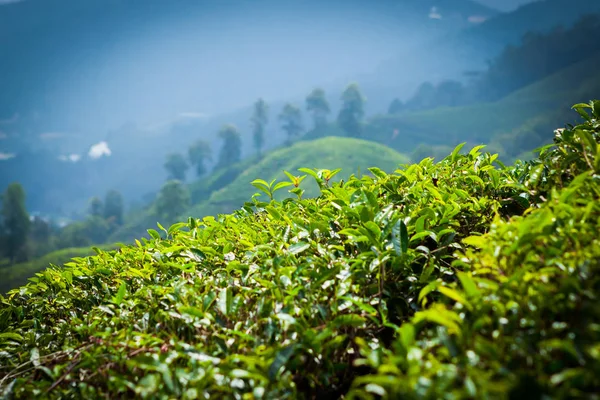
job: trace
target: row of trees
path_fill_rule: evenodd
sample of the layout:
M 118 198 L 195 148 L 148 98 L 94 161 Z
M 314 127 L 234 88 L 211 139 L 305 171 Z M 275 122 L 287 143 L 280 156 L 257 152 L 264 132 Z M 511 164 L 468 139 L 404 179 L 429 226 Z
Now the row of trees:
M 407 111 L 425 110 L 440 107 L 454 107 L 471 103 L 475 100 L 474 91 L 459 81 L 451 80 L 444 80 L 434 85 L 430 82 L 423 82 L 417 89 L 413 96 L 404 102 L 397 98 L 390 103 L 388 110 L 388 114 L 394 114 Z
M 43 218 L 36 216 L 32 217 L 26 209 L 26 192 L 20 183 L 11 183 L 1 196 L 2 204 L 0 215 L 0 258 L 7 259 L 9 263 L 22 262 L 32 258 L 39 257 L 49 252 L 65 248 L 87 246 L 93 244 L 104 243 L 110 234 L 123 224 L 123 199 L 120 193 L 113 190 L 108 192 L 103 201 L 96 197 L 91 199 L 89 205 L 89 215 L 85 220 L 69 224 L 63 228 L 59 228 Z
M 1 223 L 1 230 L 3 257 L 7 257 L 11 265 L 20 258 L 25 248 L 31 227 L 31 221 L 25 205 L 26 196 L 23 187 L 18 183 L 11 183 L 2 196 Z
M 359 137 L 362 133 L 361 125 L 364 114 L 365 99 L 357 84 L 353 83 L 346 88 L 341 96 L 342 104 L 336 121 L 339 127 L 352 137 Z M 327 119 L 331 109 L 324 90 L 316 87 L 305 99 L 305 107 L 312 117 L 314 130 L 325 127 L 328 123 Z M 301 108 L 293 104 L 287 102 L 278 117 L 282 130 L 286 133 L 288 145 L 304 131 L 304 127 Z M 255 149 L 257 154 L 261 155 L 265 140 L 265 128 L 268 121 L 268 107 L 263 99 L 259 99 L 254 105 L 254 110 L 251 119 Z
M 177 180 L 184 181 L 188 170 L 193 167 L 197 176 L 202 176 L 208 172 L 207 163 L 213 161 L 213 156 L 210 144 L 205 140 L 199 140 L 189 147 L 187 157 L 180 153 L 173 153 L 168 155 L 164 165 L 167 171 L 169 180 Z M 337 117 L 337 125 L 351 137 L 360 137 L 362 133 L 362 120 L 364 116 L 364 109 L 365 99 L 357 84 L 350 84 L 341 95 L 342 105 Z M 227 124 L 219 130 L 218 137 L 223 143 L 214 169 L 226 167 L 240 161 L 242 150 L 241 134 L 235 125 Z M 257 155 L 261 155 L 264 149 L 266 139 L 266 128 L 269 122 L 269 105 L 261 98 L 254 103 L 250 121 L 253 143 Z M 293 143 L 305 130 L 302 111 L 299 107 L 291 103 L 287 103 L 283 107 L 278 117 L 282 131 L 286 134 L 286 145 Z M 316 87 L 305 99 L 305 109 L 312 116 L 314 130 L 327 127 L 331 109 L 324 90 Z
M 213 159 L 211 147 L 208 141 L 200 139 L 190 146 L 188 150 L 187 159 L 182 153 L 172 153 L 168 155 L 164 166 L 168 174 L 168 180 L 175 180 L 184 181 L 188 170 L 193 166 L 198 177 L 203 176 L 208 170 L 206 164 Z M 223 142 L 215 169 L 221 168 L 233 164 L 241 159 L 241 153 L 242 149 L 241 136 L 237 128 L 233 124 L 228 124 L 219 129 L 218 136 Z

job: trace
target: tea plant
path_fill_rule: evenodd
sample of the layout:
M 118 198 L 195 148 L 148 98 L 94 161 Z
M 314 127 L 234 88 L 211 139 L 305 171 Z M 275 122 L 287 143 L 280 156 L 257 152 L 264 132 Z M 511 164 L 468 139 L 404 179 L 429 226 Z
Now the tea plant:
M 388 173 L 372 167 L 367 175 L 336 183 L 328 181 L 337 171 L 301 169 L 319 184 L 321 196 L 303 200 L 300 185 L 303 178 L 287 173 L 290 183 L 257 181 L 252 183 L 268 196 L 264 202 L 257 195 L 235 214 L 195 219 L 149 232 L 152 239 L 71 262 L 37 274 L 28 285 L 12 291 L 0 301 L 0 391 L 15 398 L 266 398 L 429 398 L 590 397 L 600 385 L 600 309 L 598 304 L 600 244 L 600 177 L 600 101 L 575 107 L 585 117 L 583 124 L 557 132 L 554 145 L 541 149 L 539 159 L 506 167 L 479 146 L 462 155 L 460 146 L 438 164 L 430 158 Z M 277 201 L 274 193 L 287 187 L 297 196 Z

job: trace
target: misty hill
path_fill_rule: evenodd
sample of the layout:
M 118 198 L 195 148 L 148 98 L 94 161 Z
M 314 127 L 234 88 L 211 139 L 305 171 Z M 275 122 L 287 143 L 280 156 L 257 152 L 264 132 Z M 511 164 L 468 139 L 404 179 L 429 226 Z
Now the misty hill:
M 409 162 L 408 157 L 380 144 L 364 140 L 336 137 L 328 137 L 317 140 L 300 142 L 288 147 L 269 152 L 262 160 L 249 159 L 222 171 L 217 172 L 190 185 L 191 191 L 198 190 L 198 186 L 212 190 L 208 197 L 178 217 L 185 219 L 190 216 L 200 217 L 230 212 L 241 207 L 255 193 L 260 192 L 249 183 L 257 178 L 269 181 L 276 179 L 281 182 L 289 180 L 283 172 L 285 170 L 295 175 L 302 175 L 296 170 L 301 167 L 312 168 L 326 168 L 332 166 L 343 169 L 334 180 L 347 179 L 351 174 L 365 173 L 369 167 L 377 167 L 386 171 L 393 171 L 401 164 Z M 135 237 L 144 234 L 149 226 L 154 226 L 158 218 L 151 207 L 146 213 L 139 216 L 109 238 L 110 242 L 129 242 Z M 305 197 L 318 195 L 318 187 L 309 179 L 302 184 L 306 190 Z M 294 196 L 285 189 L 280 192 L 289 197 Z M 161 223 L 165 225 L 172 223 L 163 219 Z
M 490 143 L 494 144 L 492 151 L 500 151 L 505 157 L 514 157 L 526 151 L 531 150 L 551 140 L 553 130 L 572 120 L 575 115 L 570 110 L 570 105 L 579 101 L 583 98 L 593 98 L 600 90 L 600 75 L 596 67 L 600 64 L 600 53 L 592 55 L 584 60 L 523 88 L 495 102 L 477 103 L 472 105 L 457 107 L 442 107 L 430 110 L 403 113 L 398 115 L 384 115 L 373 117 L 368 124 L 369 130 L 366 134 L 371 138 L 401 151 L 415 148 L 418 144 L 423 143 L 433 146 L 447 145 L 452 146 L 460 142 L 466 141 L 472 144 Z M 399 134 L 394 139 L 392 135 L 393 130 L 398 130 Z
M 75 132 L 79 135 L 101 135 L 105 130 L 129 121 L 152 123 L 185 112 L 222 113 L 243 105 L 259 95 L 269 97 L 290 95 L 309 89 L 311 85 L 368 71 L 391 52 L 416 42 L 468 26 L 468 18 L 473 15 L 491 17 L 496 12 L 470 0 L 334 1 L 280 1 L 270 0 L 226 2 L 183 0 L 174 1 L 158 0 L 27 0 L 0 7 L 0 44 L 3 60 L 0 72 L 0 116 L 8 118 L 18 113 L 22 121 L 21 128 L 34 134 L 42 130 Z M 434 6 L 443 11 L 447 17 L 441 20 L 430 17 Z M 246 68 L 230 68 L 243 61 Z
M 508 45 L 518 45 L 525 34 L 529 32 L 546 33 L 559 26 L 570 27 L 584 15 L 600 13 L 600 2 L 584 0 L 545 0 L 527 4 L 511 12 L 499 14 L 479 24 L 442 38 L 437 38 L 424 45 L 416 47 L 381 64 L 376 73 L 371 78 L 374 82 L 381 78 L 388 79 L 409 66 L 427 68 L 433 65 L 437 67 L 428 80 L 438 80 L 449 77 L 458 78 L 466 72 L 485 69 L 489 60 L 494 58 Z M 363 84 L 367 90 L 368 77 L 364 77 Z M 410 89 L 414 90 L 419 83 L 415 83 Z

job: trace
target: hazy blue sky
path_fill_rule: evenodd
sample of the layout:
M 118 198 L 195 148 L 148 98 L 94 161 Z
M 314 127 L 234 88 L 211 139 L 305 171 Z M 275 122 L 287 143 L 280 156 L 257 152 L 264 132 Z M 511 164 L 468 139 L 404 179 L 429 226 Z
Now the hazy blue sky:
M 523 4 L 531 2 L 537 0 L 475 0 L 481 3 L 495 8 L 501 10 L 508 10 L 513 9 Z M 0 5 L 5 3 L 9 3 L 14 2 L 20 0 L 0 0 Z

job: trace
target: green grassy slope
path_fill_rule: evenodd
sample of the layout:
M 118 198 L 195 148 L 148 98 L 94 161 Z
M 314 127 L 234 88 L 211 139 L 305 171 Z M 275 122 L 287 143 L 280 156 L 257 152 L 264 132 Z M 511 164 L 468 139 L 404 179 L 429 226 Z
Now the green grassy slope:
M 250 157 L 227 168 L 216 171 L 189 184 L 188 187 L 190 193 L 192 204 L 198 204 L 210 197 L 211 193 L 222 188 L 231 182 L 242 172 L 257 162 L 256 157 Z M 139 213 L 129 220 L 113 234 L 109 238 L 109 242 L 129 242 L 134 238 L 144 236 L 148 227 L 155 227 L 160 218 L 155 213 L 153 209 L 149 208 L 144 211 Z
M 27 280 L 39 272 L 50 266 L 50 264 L 61 265 L 76 257 L 84 257 L 96 254 L 92 248 L 87 247 L 83 248 L 71 248 L 63 249 L 47 254 L 42 257 L 22 263 L 9 266 L 0 267 L 0 294 L 4 293 L 11 289 L 18 287 L 27 283 Z M 102 245 L 98 247 L 102 250 L 109 250 L 119 247 L 116 245 Z
M 387 171 L 394 170 L 400 164 L 409 162 L 409 158 L 385 146 L 369 141 L 338 137 L 327 137 L 310 141 L 300 141 L 289 147 L 281 148 L 268 153 L 260 160 L 255 157 L 246 159 L 224 170 L 218 171 L 189 185 L 194 205 L 179 218 L 186 219 L 190 216 L 199 217 L 228 213 L 242 206 L 258 190 L 249 183 L 257 177 L 270 181 L 271 179 L 287 180 L 283 170 L 298 174 L 297 168 L 303 167 L 318 168 L 342 168 L 341 173 L 336 178 L 346 178 L 359 170 L 364 171 L 369 167 L 375 166 Z M 175 221 L 163 221 L 150 209 L 125 225 L 109 238 L 109 242 L 131 242 L 135 237 L 147 236 L 146 230 L 151 227 L 155 227 L 157 222 L 167 225 Z M 317 185 L 307 180 L 305 197 L 318 194 Z M 291 196 L 287 191 L 282 191 Z
M 488 143 L 496 135 L 517 129 L 532 119 L 551 115 L 560 109 L 569 109 L 571 104 L 581 101 L 581 99 L 592 98 L 600 91 L 600 73 L 597 68 L 600 63 L 600 54 L 595 54 L 587 59 L 520 90 L 494 103 L 484 103 L 461 107 L 446 107 L 423 111 L 394 115 L 379 116 L 372 119 L 366 137 L 384 143 L 401 151 L 409 151 L 417 144 L 421 143 L 454 145 L 463 141 L 474 143 Z M 399 135 L 392 140 L 393 129 L 399 129 Z M 548 140 L 552 139 L 550 130 Z
M 541 80 L 512 93 L 498 102 L 500 103 L 513 104 L 530 101 L 538 103 L 547 103 L 553 105 L 574 104 L 569 102 L 570 98 L 576 100 L 582 98 L 593 97 L 597 94 L 600 83 L 600 71 L 597 69 L 600 64 L 600 53 L 591 55 L 584 60 L 568 67 Z
M 235 179 L 243 172 L 260 161 L 255 155 L 254 157 L 249 157 L 227 168 L 216 171 L 205 177 L 196 180 L 188 185 L 191 195 L 192 203 L 195 204 L 210 197 L 210 194 L 226 186 Z
M 236 177 L 230 184 L 215 192 L 204 202 L 192 208 L 189 214 L 181 217 L 193 216 L 197 217 L 229 212 L 240 207 L 258 190 L 249 183 L 257 178 L 269 181 L 273 179 L 282 180 L 288 180 L 283 172 L 285 170 L 295 175 L 302 175 L 296 170 L 301 167 L 327 169 L 342 168 L 341 172 L 336 176 L 337 180 L 346 179 L 359 171 L 366 172 L 368 167 L 377 167 L 386 171 L 392 171 L 402 164 L 409 162 L 409 158 L 383 145 L 368 141 L 356 139 L 336 137 L 328 137 L 316 140 L 299 142 L 290 147 L 280 149 L 270 153 L 259 162 L 251 166 Z M 304 186 L 306 190 L 305 197 L 318 195 L 318 188 L 315 183 L 307 179 Z M 285 190 L 281 191 L 289 196 L 293 196 Z

